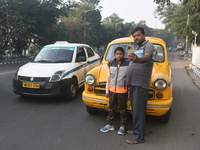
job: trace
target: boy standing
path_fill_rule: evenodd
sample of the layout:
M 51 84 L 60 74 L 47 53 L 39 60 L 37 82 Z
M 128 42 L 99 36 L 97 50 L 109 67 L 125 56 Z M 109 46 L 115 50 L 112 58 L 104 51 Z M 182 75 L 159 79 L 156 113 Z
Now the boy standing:
M 114 57 L 116 58 L 112 61 L 108 63 L 109 70 L 108 75 L 106 87 L 106 97 L 109 98 L 109 106 L 107 120 L 107 125 L 99 130 L 102 132 L 114 131 L 115 129 L 113 125 L 115 114 L 117 108 L 119 105 L 120 119 L 121 119 L 120 124 L 120 128 L 118 132 L 119 135 L 124 135 L 125 133 L 125 128 L 127 121 L 127 112 L 126 110 L 127 106 L 126 102 L 127 102 L 128 93 L 128 89 L 126 83 L 126 70 L 129 64 L 129 62 L 124 59 L 124 49 L 121 47 L 117 47 L 114 52 Z

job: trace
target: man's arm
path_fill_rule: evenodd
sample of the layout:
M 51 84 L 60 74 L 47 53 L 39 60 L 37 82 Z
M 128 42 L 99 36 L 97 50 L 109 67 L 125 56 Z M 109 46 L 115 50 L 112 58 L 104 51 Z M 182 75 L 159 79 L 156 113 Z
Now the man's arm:
M 136 55 L 137 54 L 131 53 L 129 54 L 128 57 L 129 60 L 134 62 L 137 63 L 141 63 L 150 61 L 151 57 L 151 54 L 148 52 L 146 52 L 142 58 L 141 56 L 141 58 Z

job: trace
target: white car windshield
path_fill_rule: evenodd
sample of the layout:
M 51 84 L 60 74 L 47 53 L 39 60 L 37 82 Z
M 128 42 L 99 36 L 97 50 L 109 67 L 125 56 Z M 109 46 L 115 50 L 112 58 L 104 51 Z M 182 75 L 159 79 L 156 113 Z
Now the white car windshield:
M 40 51 L 33 60 L 32 62 L 36 62 L 35 63 L 39 62 L 42 63 L 40 62 L 47 63 L 62 63 L 71 62 L 72 60 L 73 55 L 74 51 L 74 47 L 45 47 L 40 50 Z

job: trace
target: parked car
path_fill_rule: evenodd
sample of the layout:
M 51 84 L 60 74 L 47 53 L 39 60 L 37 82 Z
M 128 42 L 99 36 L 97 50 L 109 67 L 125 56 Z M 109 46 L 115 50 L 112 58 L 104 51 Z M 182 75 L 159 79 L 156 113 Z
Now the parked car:
M 147 37 L 146 39 L 150 41 L 154 46 L 155 51 L 154 54 L 154 62 L 151 80 L 150 83 L 146 115 L 159 116 L 159 120 L 162 122 L 168 122 L 170 115 L 172 103 L 173 102 L 172 91 L 171 70 L 170 65 L 168 61 L 167 52 L 166 48 L 165 41 L 159 38 Z M 107 62 L 114 59 L 114 52 L 115 48 L 119 46 L 125 48 L 125 58 L 127 57 L 128 49 L 133 48 L 137 46 L 134 42 L 132 37 L 127 37 L 125 38 L 121 38 L 114 40 L 108 44 L 105 54 L 102 61 L 100 65 L 94 68 L 88 72 L 85 78 L 85 88 L 82 94 L 82 99 L 86 106 L 87 112 L 91 114 L 97 113 L 98 108 L 108 110 L 109 106 L 109 99 L 105 97 L 106 86 L 108 70 Z M 129 98 L 127 104 L 127 111 L 131 114 L 131 106 Z
M 182 44 L 183 43 L 181 43 L 177 45 L 177 51 L 179 51 L 184 50 L 184 48 Z
M 28 63 L 19 68 L 14 75 L 13 82 L 13 89 L 14 93 L 21 95 L 36 96 L 64 96 L 68 100 L 72 100 L 75 96 L 78 89 L 79 88 L 84 85 L 84 81 L 86 73 L 90 70 L 96 66 L 100 64 L 100 56 L 96 53 L 94 51 L 91 47 L 85 44 L 68 43 L 68 42 L 59 41 L 54 44 L 44 46 L 36 56 Z

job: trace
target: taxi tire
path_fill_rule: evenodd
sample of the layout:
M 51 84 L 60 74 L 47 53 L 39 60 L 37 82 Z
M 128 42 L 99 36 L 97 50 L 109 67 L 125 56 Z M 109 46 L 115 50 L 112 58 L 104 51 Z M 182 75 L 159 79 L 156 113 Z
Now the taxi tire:
M 164 123 L 168 123 L 169 119 L 170 119 L 171 109 L 171 107 L 166 114 L 162 116 L 159 117 L 159 122 Z
M 71 101 L 75 98 L 77 91 L 77 84 L 76 80 L 72 78 L 73 79 L 70 79 L 68 84 L 67 91 L 67 95 L 65 96 L 65 100 Z
M 86 109 L 89 114 L 94 114 L 98 113 L 98 108 L 96 108 L 90 107 L 86 105 Z

